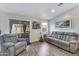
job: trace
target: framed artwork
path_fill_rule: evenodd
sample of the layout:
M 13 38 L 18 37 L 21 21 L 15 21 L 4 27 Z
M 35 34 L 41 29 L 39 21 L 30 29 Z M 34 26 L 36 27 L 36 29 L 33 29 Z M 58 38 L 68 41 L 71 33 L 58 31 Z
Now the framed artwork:
M 71 28 L 71 20 L 64 20 L 60 21 L 56 21 L 55 24 L 55 28 Z
M 40 29 L 40 23 L 35 21 L 33 21 L 32 24 L 32 29 Z

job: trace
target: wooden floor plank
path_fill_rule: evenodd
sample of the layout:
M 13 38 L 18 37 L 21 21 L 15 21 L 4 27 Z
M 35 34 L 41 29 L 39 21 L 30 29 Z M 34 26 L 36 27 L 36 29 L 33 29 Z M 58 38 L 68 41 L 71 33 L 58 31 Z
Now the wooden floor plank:
M 76 51 L 78 52 L 74 54 L 67 51 L 63 49 L 59 48 L 56 46 L 46 42 L 35 42 L 27 46 L 26 50 L 19 54 L 18 56 L 79 56 L 79 51 Z

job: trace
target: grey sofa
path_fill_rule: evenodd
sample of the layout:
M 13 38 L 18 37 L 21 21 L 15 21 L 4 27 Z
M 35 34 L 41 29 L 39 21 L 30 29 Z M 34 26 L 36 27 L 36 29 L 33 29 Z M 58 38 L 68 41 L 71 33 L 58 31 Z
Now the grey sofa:
M 71 52 L 74 53 L 77 51 L 78 47 L 78 37 L 76 33 L 68 32 L 54 32 L 56 31 L 52 32 L 52 34 L 50 35 L 46 35 L 46 41 L 55 45 L 66 50 Z
M 3 39 L 2 47 L 5 47 L 3 49 L 6 49 L 6 51 L 9 51 L 7 52 L 9 56 L 10 55 L 10 56 L 17 55 L 21 52 L 26 49 L 27 43 L 26 40 L 24 38 L 18 38 L 16 34 L 4 34 L 2 37 Z M 7 50 L 8 49 L 8 50 Z

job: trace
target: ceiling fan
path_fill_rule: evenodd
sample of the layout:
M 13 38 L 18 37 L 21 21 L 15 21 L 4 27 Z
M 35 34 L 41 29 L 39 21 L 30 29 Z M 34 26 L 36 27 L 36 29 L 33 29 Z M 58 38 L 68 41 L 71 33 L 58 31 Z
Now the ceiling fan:
M 65 3 L 60 3 L 56 6 L 61 6 Z

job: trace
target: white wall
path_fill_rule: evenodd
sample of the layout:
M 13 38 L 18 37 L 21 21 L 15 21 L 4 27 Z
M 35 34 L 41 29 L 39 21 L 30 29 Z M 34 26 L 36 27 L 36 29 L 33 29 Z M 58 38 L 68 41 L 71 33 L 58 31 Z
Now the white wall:
M 71 32 L 75 32 L 79 34 L 79 6 L 77 6 L 77 7 L 67 12 L 66 12 L 61 15 L 60 15 L 53 19 L 49 21 L 49 25 L 50 29 L 49 30 L 50 32 L 55 31 L 64 31 Z M 55 23 L 54 25 L 55 21 L 63 20 L 67 20 L 65 19 L 72 19 L 72 21 L 71 28 L 67 29 L 61 29 L 55 28 Z
M 26 16 L 15 14 L 4 12 L 0 12 L 0 28 L 2 32 L 2 34 L 5 33 L 9 33 L 9 19 L 14 19 L 21 20 L 30 21 L 30 40 L 31 42 L 38 41 L 40 36 L 41 29 L 35 30 L 32 29 L 32 21 L 44 22 L 48 22 L 46 21 L 44 21 L 37 19 L 27 16 Z

